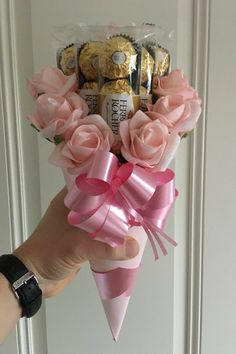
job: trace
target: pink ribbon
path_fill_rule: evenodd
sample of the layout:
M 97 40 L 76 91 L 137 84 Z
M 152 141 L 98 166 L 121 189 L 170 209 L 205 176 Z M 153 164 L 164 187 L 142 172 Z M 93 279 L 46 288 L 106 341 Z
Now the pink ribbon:
M 74 185 L 68 193 L 65 199 L 66 206 L 71 210 L 68 217 L 69 223 L 78 227 L 88 232 L 92 238 L 108 243 L 112 246 L 116 246 L 123 243 L 124 239 L 128 231 L 131 226 L 138 225 L 143 227 L 148 237 L 154 252 L 155 259 L 159 258 L 155 241 L 156 240 L 163 254 L 166 255 L 167 251 L 163 243 L 162 238 L 166 240 L 174 246 L 178 244 L 166 234 L 162 229 L 167 216 L 175 200 L 177 193 L 174 184 L 174 174 L 172 170 L 168 169 L 164 172 L 151 173 L 143 168 L 130 163 L 126 163 L 120 166 L 118 159 L 114 154 L 104 151 L 98 151 L 88 172 L 77 177 Z
M 122 268 L 118 268 L 105 272 L 97 272 L 93 270 L 93 274 L 99 291 L 100 297 L 103 299 L 111 299 L 117 297 L 121 295 L 128 297 L 130 296 L 136 280 L 139 269 L 139 267 L 131 269 Z

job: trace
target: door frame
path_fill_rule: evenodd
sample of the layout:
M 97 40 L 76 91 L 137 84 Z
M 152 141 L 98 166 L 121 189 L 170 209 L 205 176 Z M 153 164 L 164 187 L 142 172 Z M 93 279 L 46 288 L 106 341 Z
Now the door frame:
M 1 34 L 0 51 L 0 80 L 2 89 L 1 102 L 3 109 L 3 124 L 4 128 L 7 184 L 9 205 L 9 212 L 12 248 L 16 247 L 23 242 L 35 226 L 41 215 L 39 165 L 37 140 L 27 122 L 22 118 L 32 109 L 32 101 L 29 96 L 25 94 L 25 78 L 31 76 L 33 72 L 33 58 L 31 28 L 31 1 L 1 0 L 0 5 Z M 184 332 L 186 353 L 191 354 L 201 354 L 202 295 L 203 255 L 203 231 L 205 167 L 206 127 L 206 114 L 208 73 L 210 0 L 192 0 L 191 7 L 193 23 L 192 53 L 190 73 L 192 74 L 192 84 L 198 91 L 203 101 L 203 112 L 197 127 L 191 135 L 186 149 L 191 151 L 186 153 L 188 172 L 187 180 L 189 184 L 188 194 L 189 210 L 186 225 L 189 236 L 187 250 L 186 304 L 185 333 Z M 18 354 L 38 354 L 47 353 L 46 320 L 44 305 L 39 314 L 30 320 L 21 319 L 17 327 Z M 180 10 L 178 14 L 178 22 L 183 23 L 185 14 L 182 10 L 182 6 L 189 4 L 189 0 L 178 0 L 178 6 Z M 177 171 L 180 167 L 180 159 L 177 158 L 175 163 Z M 181 30 L 178 36 L 178 43 L 181 47 Z M 179 63 L 180 55 L 176 55 Z

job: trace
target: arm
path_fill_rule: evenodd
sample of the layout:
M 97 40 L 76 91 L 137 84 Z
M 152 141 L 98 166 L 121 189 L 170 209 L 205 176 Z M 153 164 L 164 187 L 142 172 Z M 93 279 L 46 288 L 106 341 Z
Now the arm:
M 2 343 L 4 339 L 9 333 L 19 319 L 21 315 L 21 309 L 17 299 L 14 294 L 10 286 L 10 285 L 4 276 L 0 273 L 0 344 Z
M 34 232 L 20 247 L 13 252 L 25 265 L 31 271 L 36 275 L 44 298 L 55 296 L 75 277 L 83 263 L 89 260 L 102 259 L 124 260 L 136 256 L 139 250 L 138 243 L 134 240 L 128 237 L 123 245 L 113 248 L 102 242 L 91 240 L 85 232 L 75 227 L 68 224 L 67 217 L 69 211 L 64 204 L 64 198 L 66 194 L 65 187 L 53 200 L 44 216 Z M 15 326 L 21 315 L 21 309 L 15 296 L 8 282 L 0 272 L 0 345 L 14 326 Z

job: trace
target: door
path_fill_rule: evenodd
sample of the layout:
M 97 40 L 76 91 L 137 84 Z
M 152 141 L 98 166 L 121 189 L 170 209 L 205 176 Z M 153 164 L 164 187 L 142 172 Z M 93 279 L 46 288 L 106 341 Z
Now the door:
M 32 109 L 32 103 L 25 90 L 25 79 L 47 64 L 55 65 L 55 51 L 52 44 L 52 25 L 59 25 L 70 22 L 105 23 L 114 20 L 119 23 L 140 22 L 157 22 L 163 27 L 174 31 L 172 51 L 173 67 L 182 67 L 199 91 L 203 101 L 203 114 L 196 131 L 183 141 L 172 167 L 176 172 L 176 182 L 180 195 L 167 226 L 167 232 L 175 238 L 179 244 L 175 251 L 170 250 L 169 255 L 154 262 L 150 246 L 146 247 L 141 269 L 118 342 L 112 341 L 103 311 L 89 268 L 85 266 L 76 279 L 64 292 L 54 299 L 46 301 L 39 314 L 29 321 L 21 320 L 17 329 L 0 349 L 0 354 L 12 353 L 23 354 L 105 354 L 112 353 L 127 354 L 132 351 L 138 354 L 209 354 L 234 353 L 236 345 L 235 335 L 236 323 L 234 314 L 236 309 L 235 304 L 236 288 L 233 280 L 236 269 L 235 255 L 236 247 L 233 225 L 236 171 L 235 160 L 232 155 L 235 148 L 236 121 L 234 117 L 233 95 L 236 91 L 233 41 L 235 33 L 235 23 L 236 3 L 232 0 L 225 7 L 219 1 L 195 0 L 168 0 L 161 2 L 150 0 L 146 3 L 140 0 L 112 2 L 107 0 L 80 2 L 72 0 L 31 1 L 1 0 L 1 29 L 0 58 L 1 80 L 0 111 L 1 117 L 0 144 L 1 198 L 0 202 L 1 232 L 0 253 L 8 252 L 24 240 L 34 228 L 51 199 L 64 183 L 61 173 L 58 169 L 48 164 L 47 159 L 51 149 L 51 145 L 37 137 L 24 118 Z

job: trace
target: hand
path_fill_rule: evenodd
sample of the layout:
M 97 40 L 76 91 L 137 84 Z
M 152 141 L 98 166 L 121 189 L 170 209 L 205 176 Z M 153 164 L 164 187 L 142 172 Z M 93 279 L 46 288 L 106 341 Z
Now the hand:
M 113 248 L 104 243 L 90 239 L 86 232 L 68 224 L 67 217 L 69 211 L 64 204 L 64 199 L 67 191 L 64 187 L 52 201 L 49 207 L 41 221 L 29 239 L 20 246 L 14 253 L 26 266 L 30 270 L 34 272 L 37 277 L 44 296 L 45 298 L 54 296 L 62 290 L 75 276 L 81 266 L 85 261 L 99 259 L 122 260 L 134 257 L 138 254 L 139 248 L 138 244 L 134 239 L 127 237 L 123 245 Z

